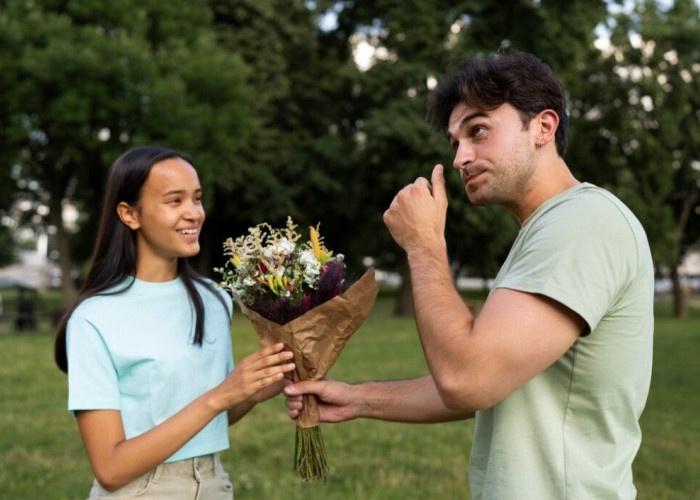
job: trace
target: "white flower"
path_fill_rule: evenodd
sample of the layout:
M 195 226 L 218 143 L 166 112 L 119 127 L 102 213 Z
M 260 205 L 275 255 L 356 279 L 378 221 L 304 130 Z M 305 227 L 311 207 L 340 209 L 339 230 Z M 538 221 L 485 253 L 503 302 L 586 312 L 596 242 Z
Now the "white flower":
M 270 261 L 272 260 L 275 254 L 274 247 L 271 246 L 263 248 L 261 253 L 265 260 Z
M 304 250 L 299 257 L 299 262 L 303 268 L 304 272 L 303 281 L 313 288 L 316 284 L 320 275 L 321 267 L 312 250 Z
M 278 254 L 280 255 L 287 256 L 291 255 L 294 251 L 296 245 L 290 241 L 288 239 L 284 238 L 276 245 Z
M 305 268 L 313 267 L 314 266 L 318 267 L 319 265 L 318 261 L 315 256 L 313 250 L 308 249 L 301 252 L 299 258 L 299 263 Z

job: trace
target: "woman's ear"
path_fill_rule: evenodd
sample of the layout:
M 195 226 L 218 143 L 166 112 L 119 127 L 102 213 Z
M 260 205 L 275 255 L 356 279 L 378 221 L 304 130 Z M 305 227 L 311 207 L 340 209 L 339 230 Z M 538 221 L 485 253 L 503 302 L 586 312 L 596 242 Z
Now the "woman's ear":
M 121 221 L 128 227 L 133 230 L 139 229 L 140 225 L 137 209 L 125 202 L 120 202 L 116 209 L 118 215 Z

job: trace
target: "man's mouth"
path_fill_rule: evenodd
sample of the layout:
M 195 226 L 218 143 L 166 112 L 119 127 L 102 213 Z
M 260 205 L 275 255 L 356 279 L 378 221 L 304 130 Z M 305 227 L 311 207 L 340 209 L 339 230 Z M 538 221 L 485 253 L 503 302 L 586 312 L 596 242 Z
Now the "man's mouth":
M 484 173 L 484 170 L 480 169 L 479 170 L 475 169 L 470 171 L 463 170 L 462 173 L 462 179 L 465 185 L 470 183 L 472 181 L 478 177 L 483 173 Z

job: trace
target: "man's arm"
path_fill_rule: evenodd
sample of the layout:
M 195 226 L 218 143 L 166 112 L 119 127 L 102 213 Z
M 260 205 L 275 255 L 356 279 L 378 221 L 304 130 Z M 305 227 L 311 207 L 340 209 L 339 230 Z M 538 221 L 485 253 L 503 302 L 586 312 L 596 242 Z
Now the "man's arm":
M 453 285 L 449 269 L 444 234 L 447 203 L 441 165 L 433 170 L 432 186 L 424 179 L 419 179 L 399 192 L 383 218 L 397 243 L 405 249 L 410 266 L 416 322 L 428 365 L 442 400 L 448 408 L 470 412 L 491 407 L 551 365 L 568 350 L 586 326 L 583 318 L 564 306 L 543 296 L 503 288 L 493 291 L 476 319 L 466 306 Z
M 445 406 L 430 374 L 416 379 L 375 382 L 366 382 L 353 385 L 330 380 L 300 382 L 288 385 L 285 389 L 290 416 L 296 419 L 302 406 L 301 394 L 316 394 L 319 400 L 319 417 L 322 422 L 340 422 L 358 418 L 371 418 L 389 421 L 412 423 L 431 423 L 458 420 L 473 417 L 473 412 L 449 409 Z

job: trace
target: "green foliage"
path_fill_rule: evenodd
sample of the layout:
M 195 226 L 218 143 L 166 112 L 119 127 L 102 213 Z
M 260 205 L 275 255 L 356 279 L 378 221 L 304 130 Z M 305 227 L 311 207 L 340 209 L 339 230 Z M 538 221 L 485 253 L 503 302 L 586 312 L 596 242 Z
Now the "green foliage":
M 357 41 L 351 37 L 360 34 L 370 45 L 386 51 L 367 72 L 343 74 L 350 79 L 337 99 L 344 104 L 344 116 L 340 116 L 332 137 L 321 139 L 328 150 L 322 154 L 334 159 L 334 174 L 352 182 L 344 183 L 344 195 L 334 203 L 341 211 L 324 214 L 327 219 L 339 221 L 344 230 L 348 219 L 362 222 L 352 226 L 369 237 L 358 237 L 356 232 L 339 245 L 349 254 L 372 255 L 383 268 L 401 269 L 403 254 L 391 241 L 380 218 L 399 189 L 419 176 L 429 176 L 433 165 L 439 162 L 450 167 L 452 155 L 446 141 L 421 121 L 429 91 L 427 80 L 442 76 L 449 60 L 468 54 L 488 53 L 501 48 L 515 48 L 534 52 L 551 64 L 565 83 L 576 81 L 587 69 L 584 64 L 592 60 L 594 29 L 607 15 L 606 2 L 509 0 L 496 5 L 488 1 L 445 2 L 441 1 L 400 3 L 388 1 L 344 3 L 338 9 L 338 26 L 332 33 L 349 45 Z M 477 276 L 492 276 L 502 261 L 517 230 L 517 223 L 509 213 L 499 208 L 470 206 L 458 177 L 448 169 L 447 176 L 450 205 L 447 233 L 448 248 L 456 272 L 464 271 Z M 586 152 L 587 142 L 584 138 L 575 148 Z M 346 207 L 342 198 L 352 199 L 354 207 Z M 348 142 L 356 148 L 346 151 Z
M 49 207 L 47 223 L 55 228 L 65 276 L 69 274 L 71 263 L 68 247 L 61 246 L 68 236 L 61 221 L 62 203 L 73 202 L 85 215 L 74 249 L 79 259 L 86 258 L 92 246 L 96 216 L 108 166 L 119 154 L 135 144 L 154 143 L 183 150 L 195 157 L 205 193 L 213 191 L 214 182 L 225 184 L 241 179 L 241 168 L 233 160 L 252 124 L 248 104 L 252 98 L 246 82 L 247 68 L 240 58 L 219 48 L 214 38 L 205 1 L 103 3 L 86 0 L 40 3 L 9 0 L 0 9 L 0 39 L 4 40 L 0 63 L 3 67 L 0 88 L 3 99 L 0 116 L 3 155 L 0 166 L 25 182 L 34 180 L 39 189 L 26 190 L 25 195 Z
M 284 499 L 448 499 L 467 498 L 468 451 L 471 444 L 472 421 L 425 425 L 359 420 L 322 427 L 331 472 L 325 482 L 303 483 L 293 468 L 295 425 L 287 416 L 281 397 L 262 404 L 230 428 L 231 448 L 221 454 L 226 469 L 230 472 L 237 498 Z M 92 476 L 74 419 L 66 410 L 66 379 L 52 363 L 52 334 L 44 332 L 17 334 L 0 332 L 0 421 L 4 432 L 0 433 L 0 492 L 13 500 L 65 500 L 86 497 Z M 696 389 L 700 371 L 696 356 L 700 340 L 700 303 L 694 295 L 695 306 L 687 320 L 671 318 L 669 303 L 658 303 L 653 378 L 648 403 L 641 420 L 643 440 L 633 471 L 639 500 L 692 500 L 700 494 L 697 464 L 700 459 L 700 397 Z M 370 318 L 349 341 L 329 376 L 349 382 L 413 377 L 426 373 L 426 365 L 412 320 L 392 317 L 393 295 L 381 293 Z M 237 360 L 257 349 L 259 341 L 249 324 L 237 311 L 233 327 L 233 350 Z M 45 296 L 39 302 L 49 305 Z
M 336 77 L 340 66 L 347 61 L 321 55 L 326 49 L 321 42 L 321 34 L 315 24 L 315 11 L 303 1 L 273 0 L 211 0 L 210 4 L 213 14 L 214 32 L 219 46 L 240 56 L 251 69 L 246 80 L 255 93 L 248 102 L 255 124 L 250 134 L 242 137 L 240 151 L 231 159 L 242 175 L 236 182 L 217 185 L 214 202 L 209 208 L 207 227 L 207 245 L 202 257 L 202 272 L 209 273 L 212 266 L 221 264 L 221 244 L 228 237 L 246 233 L 248 227 L 263 221 L 279 226 L 289 214 L 303 227 L 326 219 L 319 214 L 328 210 L 321 197 L 328 192 L 335 193 L 342 188 L 314 148 L 314 141 L 323 140 L 335 106 L 330 104 L 330 89 L 337 88 Z M 324 221 L 323 232 L 328 235 L 328 228 Z
M 401 269 L 405 258 L 384 227 L 382 215 L 399 189 L 419 176 L 428 176 L 435 162 L 445 164 L 450 204 L 446 241 L 454 269 L 475 276 L 492 276 L 505 256 L 518 226 L 506 209 L 471 206 L 451 165 L 452 155 L 444 138 L 423 123 L 430 82 L 441 76 L 453 58 L 515 48 L 533 52 L 551 65 L 567 89 L 571 121 L 567 162 L 578 178 L 609 188 L 626 202 L 645 224 L 658 267 L 670 267 L 698 242 L 698 94 L 698 7 L 692 0 L 677 0 L 662 9 L 657 2 L 637 2 L 633 12 L 610 16 L 608 5 L 623 5 L 622 0 L 507 0 L 497 4 L 490 0 L 337 2 L 330 0 L 201 0 L 100 2 L 93 0 L 31 2 L 8 0 L 0 6 L 0 147 L 0 212 L 19 197 L 50 208 L 47 223 L 70 240 L 73 265 L 89 258 L 106 169 L 118 154 L 133 144 L 153 142 L 193 154 L 205 188 L 207 223 L 197 268 L 206 274 L 222 262 L 222 241 L 264 220 L 278 226 L 291 214 L 302 227 L 320 222 L 329 246 L 347 254 L 351 270 L 361 271 L 363 257 L 371 254 L 383 268 Z M 64 199 L 78 205 L 82 216 L 78 233 L 64 235 L 58 215 Z M 371 68 L 359 71 L 351 56 L 360 40 L 377 49 Z M 600 52 L 593 43 L 600 27 L 610 30 L 616 52 Z M 651 55 L 630 40 L 630 32 L 655 45 Z M 336 26 L 318 25 L 328 11 L 336 14 Z M 639 77 L 624 77 L 623 68 L 639 67 Z M 655 104 L 647 110 L 645 95 Z
M 700 103 L 700 53 L 697 42 L 700 38 L 700 7 L 692 0 L 676 0 L 668 10 L 661 10 L 657 3 L 648 1 L 640 3 L 633 15 L 620 20 L 613 39 L 623 57 L 623 63 L 618 65 L 620 76 L 620 86 L 626 90 L 628 103 L 628 119 L 632 129 L 624 146 L 630 178 L 635 178 L 639 199 L 637 204 L 643 212 L 653 238 L 657 265 L 672 269 L 676 267 L 689 248 L 697 244 L 700 233 L 700 132 L 698 127 Z M 654 217 L 654 212 L 662 214 L 660 218 Z

